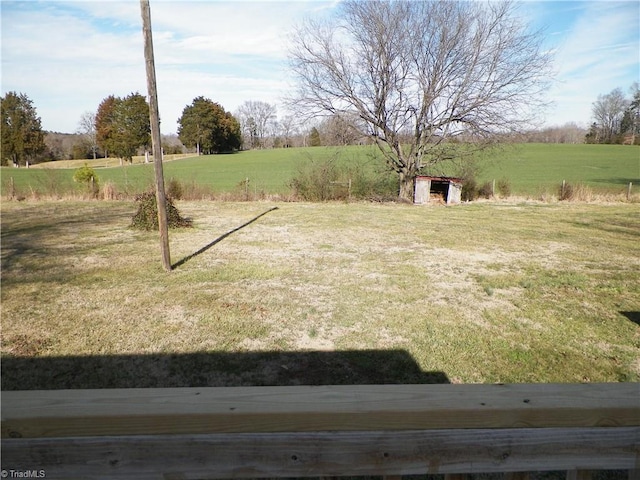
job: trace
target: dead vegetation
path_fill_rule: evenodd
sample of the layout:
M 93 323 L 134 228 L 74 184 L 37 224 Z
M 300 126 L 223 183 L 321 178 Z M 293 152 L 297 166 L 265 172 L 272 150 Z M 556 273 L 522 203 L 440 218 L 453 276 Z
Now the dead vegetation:
M 475 382 L 629 381 L 638 379 L 640 333 L 629 312 L 640 312 L 639 220 L 634 204 L 520 203 L 487 202 L 438 208 L 362 203 L 283 203 L 274 211 L 267 202 L 179 202 L 180 211 L 194 220 L 194 228 L 171 233 L 173 273 L 162 272 L 156 234 L 127 228 L 135 207 L 132 202 L 11 202 L 2 204 L 2 328 L 3 388 L 60 388 L 64 386 L 147 386 L 333 383 L 406 383 L 432 381 Z

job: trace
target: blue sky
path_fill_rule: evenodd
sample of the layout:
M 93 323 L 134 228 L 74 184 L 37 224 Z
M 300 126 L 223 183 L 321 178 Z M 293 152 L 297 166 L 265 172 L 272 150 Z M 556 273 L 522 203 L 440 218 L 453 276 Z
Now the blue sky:
M 83 112 L 96 111 L 100 102 L 109 95 L 123 96 L 136 91 L 147 95 L 139 0 L 116 1 L 11 1 L 1 0 L 1 95 L 9 91 L 24 92 L 31 98 L 46 130 L 74 133 Z M 176 132 L 182 109 L 198 96 L 207 97 L 233 112 L 246 100 L 259 100 L 279 105 L 278 114 L 286 114 L 279 102 L 291 87 L 286 58 L 288 32 L 305 17 L 330 14 L 339 2 L 314 0 L 279 1 L 150 0 L 151 8 L 162 133 Z M 640 81 L 640 1 L 531 1 L 521 3 L 519 10 L 525 23 L 535 29 L 545 27 L 545 47 L 555 52 L 556 81 L 547 94 L 553 105 L 545 115 L 547 125 L 560 125 L 571 121 L 587 126 L 591 118 L 591 105 L 598 97 L 620 86 L 626 94 L 633 82 Z

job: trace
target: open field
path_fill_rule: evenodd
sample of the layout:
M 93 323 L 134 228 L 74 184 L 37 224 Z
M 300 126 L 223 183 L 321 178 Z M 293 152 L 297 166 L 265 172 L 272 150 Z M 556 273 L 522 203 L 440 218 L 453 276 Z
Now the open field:
M 131 202 L 2 202 L 2 389 L 183 386 L 462 382 L 608 382 L 640 380 L 640 221 L 637 204 L 604 204 L 479 203 L 448 207 L 417 207 L 394 204 L 280 203 L 275 210 L 270 203 L 178 202 L 181 212 L 194 220 L 194 228 L 174 231 L 170 234 L 174 272 L 162 272 L 157 235 L 127 228 L 136 206 Z
M 520 144 L 503 148 L 487 156 L 480 161 L 479 183 L 506 178 L 512 186 L 512 194 L 539 198 L 556 194 L 563 179 L 572 184 L 583 183 L 598 192 L 623 194 L 631 181 L 636 193 L 640 187 L 640 147 L 612 145 Z M 372 146 L 318 147 L 248 151 L 230 155 L 219 155 L 185 158 L 167 161 L 164 168 L 166 180 L 175 179 L 192 188 L 210 195 L 238 190 L 242 182 L 249 178 L 249 191 L 278 195 L 285 195 L 290 192 L 289 184 L 301 165 L 310 160 L 320 161 L 331 158 L 339 162 L 359 162 L 367 168 L 382 168 L 383 162 L 377 148 Z M 82 191 L 82 187 L 72 181 L 74 169 L 82 165 L 83 161 L 43 163 L 31 169 L 2 168 L 2 195 L 6 197 L 11 190 L 11 181 L 18 196 L 33 197 L 63 196 Z M 114 166 L 104 169 L 105 159 L 98 159 L 95 163 L 96 172 L 102 184 L 110 183 L 122 194 L 130 196 L 150 187 L 154 180 L 153 165 L 139 163 L 122 167 Z M 436 173 L 457 174 L 454 170 Z M 64 165 L 71 168 L 56 168 Z M 110 159 L 116 165 L 118 160 Z
M 640 148 L 636 147 L 626 148 L 622 145 L 596 145 L 548 144 L 523 144 L 507 149 L 493 160 L 489 159 L 486 167 L 479 175 L 485 180 L 505 178 L 509 179 L 517 192 L 521 194 L 535 195 L 552 186 L 555 190 L 563 180 L 575 184 L 582 183 L 598 190 L 614 192 L 623 190 L 631 182 L 638 187 L 640 182 Z

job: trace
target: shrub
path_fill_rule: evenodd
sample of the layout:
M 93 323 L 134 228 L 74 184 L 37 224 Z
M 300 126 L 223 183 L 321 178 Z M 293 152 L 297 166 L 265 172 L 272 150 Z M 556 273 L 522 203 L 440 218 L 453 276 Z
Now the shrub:
M 497 181 L 497 189 L 500 196 L 504 198 L 512 196 L 511 195 L 511 187 L 510 182 L 507 178 L 503 178 Z
M 328 160 L 319 162 L 312 160 L 307 163 L 300 166 L 296 175 L 291 181 L 290 185 L 295 195 L 303 200 L 312 201 L 326 201 L 332 199 L 332 184 L 338 180 L 339 173 L 333 158 Z
M 398 181 L 397 176 L 387 169 L 375 169 L 367 168 L 365 162 L 357 162 L 353 161 L 345 169 L 343 176 L 347 178 L 347 182 L 351 179 L 351 187 L 350 196 L 353 198 L 372 201 L 393 201 L 398 199 Z
M 290 186 L 296 198 L 308 201 L 319 201 L 357 199 L 376 201 L 387 201 L 396 200 L 398 196 L 398 184 L 396 176 L 388 170 L 377 170 L 366 165 L 364 161 L 354 160 L 347 162 L 339 162 L 337 155 L 332 158 L 320 161 L 311 160 L 300 165 L 297 173 L 291 181 Z
M 493 187 L 492 182 L 485 182 L 478 190 L 478 196 L 484 198 L 488 199 L 492 197 L 493 195 Z
M 565 201 L 589 201 L 593 200 L 593 194 L 592 190 L 588 187 L 582 184 L 577 184 L 575 185 L 567 183 L 564 183 L 560 186 L 558 200 Z
M 461 194 L 461 201 L 474 201 L 477 197 L 477 183 L 474 177 L 468 177 L 463 179 L 463 184 Z
M 104 200 L 114 200 L 118 198 L 118 196 L 116 188 L 114 184 L 110 182 L 106 182 L 103 187 L 102 190 L 102 196 Z
M 146 192 L 136 197 L 136 202 L 138 202 L 138 209 L 132 219 L 131 227 L 142 230 L 158 230 L 158 212 L 155 192 Z M 169 228 L 188 227 L 192 227 L 192 220 L 182 217 L 176 207 L 175 207 L 171 198 L 167 196 L 166 200 L 167 222 Z
M 73 180 L 78 183 L 85 184 L 86 187 L 93 196 L 97 196 L 99 192 L 99 181 L 97 176 L 94 171 L 89 165 L 85 163 L 84 166 L 76 170 L 73 176 Z
M 168 198 L 179 200 L 183 199 L 183 187 L 179 180 L 175 179 L 176 178 L 171 178 L 169 182 L 168 182 L 166 194 Z

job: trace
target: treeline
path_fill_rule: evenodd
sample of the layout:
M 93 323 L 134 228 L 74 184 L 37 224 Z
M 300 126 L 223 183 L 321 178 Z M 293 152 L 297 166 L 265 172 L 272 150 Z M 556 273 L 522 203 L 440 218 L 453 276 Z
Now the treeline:
M 111 95 L 102 100 L 96 112 L 84 112 L 79 121 L 77 131 L 73 133 L 46 132 L 42 130 L 40 118 L 31 100 L 25 93 L 10 92 L 0 99 L 2 110 L 2 165 L 26 165 L 40 162 L 71 159 L 87 159 L 111 156 L 127 159 L 151 149 L 148 103 L 142 95 L 134 93 L 122 98 Z M 178 121 L 179 126 L 177 134 L 162 135 L 162 146 L 164 154 L 197 153 L 219 153 L 250 149 L 358 145 L 371 143 L 371 138 L 362 135 L 358 117 L 339 115 L 328 116 L 312 124 L 300 122 L 294 115 L 279 116 L 276 105 L 254 100 L 246 101 L 233 114 L 208 98 L 200 96 L 184 109 Z M 525 132 L 509 140 L 527 143 L 567 143 L 640 144 L 640 88 L 634 83 L 627 98 L 619 87 L 607 94 L 598 96 L 592 107 L 593 122 L 588 130 L 573 123 Z
M 50 161 L 80 159 L 93 159 L 94 150 L 90 142 L 88 142 L 83 134 L 77 133 L 67 133 L 44 131 L 44 142 L 46 148 L 40 161 Z M 177 154 L 186 153 L 186 149 L 179 140 L 176 134 L 161 134 L 163 152 L 166 154 Z M 99 147 L 95 150 L 96 158 L 105 158 L 105 152 Z
M 640 144 L 640 85 L 636 82 L 629 88 L 629 96 L 625 95 L 621 88 L 616 88 L 609 93 L 599 96 L 592 106 L 592 113 L 594 121 L 585 137 L 585 143 L 602 144 Z

